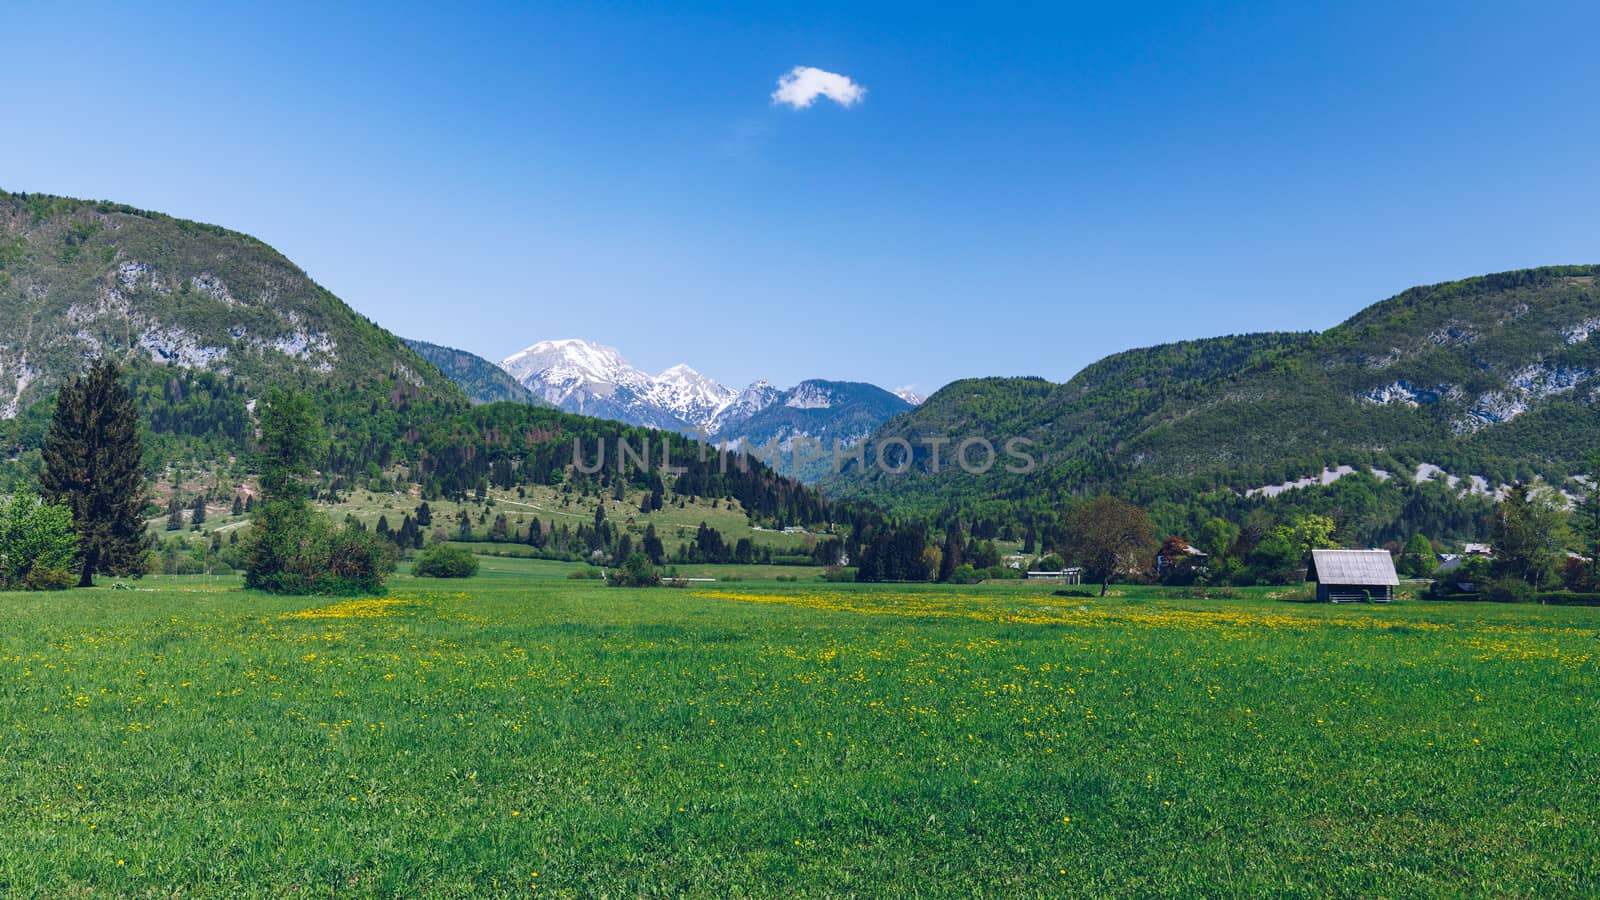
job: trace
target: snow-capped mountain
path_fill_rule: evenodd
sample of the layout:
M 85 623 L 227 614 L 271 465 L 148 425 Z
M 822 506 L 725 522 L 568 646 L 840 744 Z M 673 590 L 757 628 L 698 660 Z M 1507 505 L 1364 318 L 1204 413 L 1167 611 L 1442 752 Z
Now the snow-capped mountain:
M 914 385 L 905 385 L 891 390 L 892 393 L 913 406 L 919 406 L 926 400 L 926 396 L 916 392 L 913 389 Z
M 654 376 L 630 364 L 615 347 L 576 339 L 541 341 L 501 361 L 502 368 L 533 393 L 570 412 L 616 419 L 638 425 L 686 431 L 706 428 L 743 395 L 683 364 L 676 365 Z
M 705 428 L 710 434 L 718 434 L 737 427 L 759 412 L 774 404 L 782 392 L 764 379 L 760 379 L 741 391 L 728 406 L 721 411 Z
M 577 339 L 539 342 L 503 360 L 499 366 L 532 393 L 569 412 L 614 419 L 638 425 L 696 433 L 702 433 L 720 443 L 737 443 L 742 437 L 760 448 L 775 440 L 786 450 L 799 438 L 812 438 L 831 449 L 834 439 L 850 446 L 891 416 L 910 409 L 913 403 L 870 384 L 808 380 L 785 392 L 762 379 L 737 392 L 682 363 L 653 376 L 632 365 L 613 347 Z
M 708 426 L 740 395 L 731 389 L 683 364 L 679 364 L 669 368 L 654 378 L 657 399 L 661 404 L 684 422 L 701 427 Z
M 501 361 L 501 368 L 538 396 L 567 411 L 658 428 L 688 430 L 696 426 L 681 415 L 680 408 L 696 407 L 694 380 L 701 377 L 685 367 L 670 369 L 661 381 L 630 364 L 615 347 L 575 339 L 541 341 Z
M 762 409 L 720 433 L 717 439 L 725 444 L 746 440 L 751 447 L 762 449 L 774 444 L 779 448 L 778 467 L 781 472 L 809 481 L 819 478 L 830 470 L 835 445 L 841 448 L 853 447 L 894 416 L 912 409 L 912 405 L 894 394 L 871 384 L 812 379 L 778 394 Z M 821 453 L 824 457 L 797 466 L 795 448 L 800 440 L 815 441 L 808 455 Z

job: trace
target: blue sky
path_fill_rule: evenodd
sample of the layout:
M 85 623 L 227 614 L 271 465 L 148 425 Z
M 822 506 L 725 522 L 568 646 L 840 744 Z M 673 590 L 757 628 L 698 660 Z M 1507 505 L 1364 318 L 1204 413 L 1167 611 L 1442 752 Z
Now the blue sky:
M 4 4 L 0 187 L 116 200 L 247 231 L 277 247 L 354 307 L 394 331 L 500 358 L 540 338 L 583 337 L 611 344 L 652 372 L 682 360 L 730 384 L 826 377 L 933 388 L 956 377 L 1030 373 L 1061 381 L 1103 354 L 1163 341 L 1245 331 L 1324 328 L 1410 285 L 1526 266 L 1600 261 L 1600 8 L 1592 4 L 1052 4 L 1028 5 L 479 4 L 448 12 L 419 5 L 229 4 Z M 867 93 L 847 109 L 825 98 L 802 110 L 772 102 L 779 76 L 802 64 L 844 75 Z

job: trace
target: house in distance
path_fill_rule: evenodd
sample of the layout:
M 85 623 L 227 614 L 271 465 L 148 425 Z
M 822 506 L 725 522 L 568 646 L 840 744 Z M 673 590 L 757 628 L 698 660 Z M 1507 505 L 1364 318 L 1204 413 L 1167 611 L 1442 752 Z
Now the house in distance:
M 1391 602 L 1393 595 L 1393 589 L 1399 582 L 1392 558 L 1386 550 L 1312 550 L 1312 561 L 1307 573 L 1307 580 L 1316 584 L 1316 599 L 1320 602 Z

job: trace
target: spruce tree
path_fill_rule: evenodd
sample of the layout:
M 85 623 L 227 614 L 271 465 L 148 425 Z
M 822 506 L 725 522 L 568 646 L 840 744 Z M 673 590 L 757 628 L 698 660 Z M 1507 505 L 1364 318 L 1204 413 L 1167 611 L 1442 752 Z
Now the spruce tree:
M 167 521 L 165 527 L 167 531 L 174 531 L 181 530 L 184 524 L 183 515 L 183 506 L 175 494 L 169 501 L 167 509 Z
M 206 498 L 203 493 L 197 496 L 193 502 L 190 522 L 194 525 L 199 525 L 204 523 L 206 519 Z
M 309 401 L 302 396 L 275 388 L 268 392 L 261 410 L 261 435 L 259 456 L 262 503 L 252 505 L 252 531 L 245 562 L 245 587 L 291 593 L 303 588 L 301 574 L 291 572 L 302 542 L 315 526 L 303 479 L 311 470 L 311 463 L 321 448 L 322 429 Z
M 151 539 L 147 534 L 142 512 L 147 500 L 143 468 L 143 447 L 138 431 L 138 415 L 130 392 L 122 385 L 119 368 L 112 361 L 96 360 L 85 375 L 70 381 L 58 391 L 56 412 L 43 449 L 44 468 L 39 481 L 44 496 L 69 507 L 78 536 L 81 564 L 79 586 L 92 586 L 95 573 L 136 576 L 146 573 Z

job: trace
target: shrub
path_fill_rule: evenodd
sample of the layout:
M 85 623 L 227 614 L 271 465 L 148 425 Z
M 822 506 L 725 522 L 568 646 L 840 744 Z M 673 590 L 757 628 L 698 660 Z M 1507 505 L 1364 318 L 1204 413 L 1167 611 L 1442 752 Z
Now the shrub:
M 661 579 L 659 574 L 642 553 L 634 552 L 629 555 L 622 565 L 612 571 L 608 577 L 609 584 L 614 587 L 652 587 L 661 585 Z
M 599 570 L 592 567 L 586 567 L 568 573 L 567 578 L 570 580 L 598 580 L 602 578 L 602 574 Z
M 1518 578 L 1502 578 L 1491 581 L 1485 586 L 1483 592 L 1484 598 L 1496 602 L 1528 603 L 1535 601 L 1536 591 L 1533 586 Z
M 29 571 L 25 579 L 25 586 L 31 590 L 62 590 L 74 587 L 78 583 L 78 578 L 64 568 L 53 566 L 36 566 Z
M 479 570 L 479 562 L 475 555 L 468 551 L 445 544 L 435 544 L 418 553 L 413 568 L 413 574 L 424 577 L 445 578 L 463 578 L 475 576 Z
M 65 569 L 72 563 L 78 548 L 70 511 L 63 505 L 45 502 L 26 492 L 19 492 L 7 499 L 0 499 L 0 588 L 34 587 L 33 572 L 38 569 Z
M 955 568 L 951 573 L 948 579 L 949 583 L 964 585 L 976 584 L 983 579 L 972 565 L 964 563 Z
M 246 587 L 275 593 L 296 595 L 311 594 L 344 595 L 381 592 L 385 576 L 394 570 L 399 552 L 393 542 L 361 528 L 348 526 L 335 530 L 324 516 L 308 514 L 281 527 L 262 529 L 258 523 L 252 525 L 249 543 L 245 551 Z

